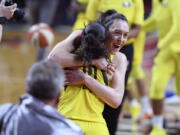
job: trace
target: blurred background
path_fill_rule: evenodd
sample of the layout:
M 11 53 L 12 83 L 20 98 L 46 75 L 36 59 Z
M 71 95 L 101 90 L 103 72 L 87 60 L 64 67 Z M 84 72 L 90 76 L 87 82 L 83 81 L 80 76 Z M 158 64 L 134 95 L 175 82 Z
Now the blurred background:
M 25 88 L 24 81 L 27 71 L 31 64 L 36 61 L 36 55 L 37 49 L 33 45 L 26 42 L 24 40 L 29 29 L 32 25 L 37 23 L 42 22 L 49 24 L 55 34 L 55 39 L 52 47 L 57 43 L 66 37 L 72 30 L 72 25 L 74 24 L 76 17 L 76 13 L 73 12 L 70 7 L 71 0 L 14 0 L 14 2 L 18 4 L 18 8 L 23 8 L 25 11 L 25 17 L 21 20 L 17 22 L 9 20 L 3 27 L 3 31 L 2 42 L 0 45 L 0 104 L 6 102 L 18 102 L 17 98 L 23 93 Z M 153 51 L 152 54 L 148 54 L 151 56 L 145 56 L 146 61 L 143 65 L 147 70 L 148 73 L 152 67 L 152 63 Z M 148 16 L 151 10 L 151 0 L 144 0 L 145 8 L 145 17 Z M 34 14 L 30 13 L 33 9 Z M 151 50 L 155 48 L 155 44 Z M 148 46 L 147 49 L 148 52 Z
M 29 28 L 34 24 L 41 22 L 47 23 L 52 29 L 54 33 L 55 37 L 54 42 L 50 48 L 54 47 L 57 43 L 64 39 L 68 34 L 72 32 L 72 27 L 75 21 L 76 17 L 76 13 L 71 10 L 70 4 L 72 0 L 13 0 L 17 4 L 19 8 L 23 8 L 25 11 L 25 15 L 23 19 L 17 22 L 11 20 L 4 24 L 3 28 L 3 32 L 2 41 L 0 44 L 0 104 L 7 102 L 17 103 L 19 96 L 23 94 L 25 90 L 25 77 L 28 70 L 31 65 L 36 61 L 37 53 L 37 48 L 31 44 L 26 41 L 26 38 Z M 156 45 L 158 40 L 157 35 L 155 31 L 147 33 L 147 35 L 152 41 L 145 44 L 143 61 L 142 65 L 144 70 L 146 74 L 145 81 L 147 88 L 149 88 L 151 77 L 151 70 L 153 63 L 154 56 L 157 49 Z M 151 7 L 152 3 L 151 0 L 144 0 L 144 7 L 145 11 L 144 18 L 147 19 L 151 12 Z M 167 115 L 175 116 L 178 115 L 177 110 L 173 110 L 171 106 L 170 109 L 167 106 Z M 169 90 L 174 91 L 174 78 L 172 78 L 168 84 L 166 89 Z M 129 109 L 127 101 L 125 106 L 124 113 L 128 114 Z M 138 97 L 135 91 L 136 87 L 133 86 L 134 95 Z M 122 125 L 118 128 L 121 128 L 121 130 L 125 130 Z M 124 123 L 128 123 L 127 121 Z

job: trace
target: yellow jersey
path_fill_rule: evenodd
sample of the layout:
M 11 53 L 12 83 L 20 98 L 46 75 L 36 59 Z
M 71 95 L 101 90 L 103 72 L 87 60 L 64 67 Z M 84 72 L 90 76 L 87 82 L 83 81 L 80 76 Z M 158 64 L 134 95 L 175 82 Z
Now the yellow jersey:
M 154 0 L 153 3 L 153 7 L 154 7 L 152 12 L 152 16 L 148 19 L 146 20 L 144 25 L 146 26 L 144 27 L 148 27 L 144 29 L 147 30 L 148 30 L 157 28 L 159 33 L 159 37 L 162 38 L 164 38 L 169 30 L 171 26 L 172 22 L 172 18 L 170 9 L 168 0 L 164 0 L 161 2 L 158 1 L 160 0 Z M 149 26 L 150 28 L 148 28 Z
M 85 15 L 85 12 L 79 12 L 77 15 L 76 20 L 73 26 L 73 30 L 83 29 L 89 22 Z M 88 1 L 90 0 L 77 0 L 78 3 L 86 8 L 88 4 Z
M 169 49 L 169 48 L 174 51 L 180 51 L 179 41 L 180 33 L 179 28 L 180 30 L 180 8 L 179 10 L 180 1 L 178 0 L 162 0 L 162 2 L 158 1 L 159 0 L 154 0 L 153 3 L 154 8 L 153 9 L 152 15 L 149 19 L 145 21 L 144 28 L 147 31 L 153 29 L 158 29 L 159 35 L 158 49 L 159 48 L 164 48 Z M 175 43 L 173 43 L 173 42 L 177 42 Z M 157 11 L 156 9 L 157 7 Z
M 78 3 L 82 5 L 87 6 L 89 0 L 77 0 Z
M 100 99 L 86 87 L 84 86 L 66 86 L 64 89 L 60 98 L 60 103 L 58 107 L 59 112 L 63 114 L 66 117 L 73 120 L 79 120 L 93 122 L 101 122 L 105 123 L 105 121 L 102 115 L 102 113 L 104 109 L 104 102 Z M 88 66 L 90 67 L 82 67 L 81 69 L 84 73 L 88 74 L 94 78 L 99 82 L 105 85 L 108 85 L 108 82 L 107 77 L 105 72 L 100 70 L 93 66 Z
M 144 49 L 145 41 L 145 37 L 146 39 L 145 35 L 145 31 L 142 29 L 141 29 L 139 34 L 138 35 L 134 40 L 134 45 L 133 43 L 134 47 L 134 52 L 133 61 L 133 65 L 137 65 L 142 63 Z M 141 16 L 141 23 L 140 25 L 143 25 L 144 21 L 144 5 L 142 0 L 137 1 L 141 3 L 137 4 L 138 6 L 139 4 L 139 8 L 141 12 L 138 14 L 139 15 Z M 141 13 L 141 15 L 139 14 Z M 138 18 L 137 16 L 136 18 Z
M 180 35 L 180 10 L 179 5 L 180 7 L 180 0 L 168 0 L 168 1 L 163 4 L 163 3 L 161 4 L 165 5 L 169 4 L 170 12 L 171 16 L 166 20 L 161 20 L 161 29 L 164 29 L 165 26 L 167 27 L 171 27 L 170 28 L 167 32 L 165 37 L 161 40 L 160 41 L 158 44 L 159 48 L 164 48 L 162 49 L 169 48 L 170 46 L 170 50 L 174 52 L 180 52 L 180 37 L 179 39 Z M 164 22 L 164 21 L 168 22 L 168 21 L 172 23 L 168 23 L 170 24 Z M 162 27 L 162 23 L 164 26 L 164 27 Z M 166 26 L 169 25 L 171 26 Z M 170 19 L 172 20 L 169 20 Z M 160 27 L 160 24 L 159 25 Z

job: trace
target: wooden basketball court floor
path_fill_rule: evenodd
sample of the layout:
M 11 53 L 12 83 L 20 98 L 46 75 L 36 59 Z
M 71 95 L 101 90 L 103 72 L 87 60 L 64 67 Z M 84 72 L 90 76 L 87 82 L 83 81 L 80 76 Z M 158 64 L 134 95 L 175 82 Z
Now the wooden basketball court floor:
M 1 44 L 0 45 L 0 104 L 2 104 L 8 102 L 18 103 L 18 97 L 24 93 L 25 87 L 25 77 L 29 67 L 35 62 L 36 56 L 36 48 L 32 45 L 21 40 L 25 37 L 26 31 L 27 30 L 19 31 L 5 30 L 3 34 L 3 40 Z M 141 131 L 141 129 L 149 129 L 149 125 L 150 121 L 146 121 L 144 125 L 137 125 L 133 124 L 129 118 L 125 118 L 119 120 L 117 135 L 143 135 Z M 178 120 L 174 121 L 176 117 L 178 119 L 180 115 L 180 106 L 165 106 L 166 113 L 165 114 L 169 121 L 169 127 L 175 127 L 175 124 L 178 128 L 180 127 L 180 123 Z M 66 35 L 56 32 L 55 35 L 55 40 L 54 44 L 55 44 L 59 41 L 60 41 L 66 37 Z M 149 86 L 150 76 L 150 72 L 147 72 L 146 77 L 146 82 L 147 86 Z M 123 112 L 127 114 L 129 110 L 128 103 L 125 103 L 125 108 Z M 180 133 L 176 134 L 171 133 L 171 135 L 180 135 Z

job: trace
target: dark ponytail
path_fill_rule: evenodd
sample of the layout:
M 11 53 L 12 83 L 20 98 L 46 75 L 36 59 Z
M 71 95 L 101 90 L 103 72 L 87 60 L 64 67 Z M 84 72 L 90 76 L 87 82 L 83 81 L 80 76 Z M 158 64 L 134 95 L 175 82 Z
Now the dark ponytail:
M 75 50 L 72 52 L 75 54 L 75 58 L 76 60 L 80 60 L 84 62 L 86 64 L 90 64 L 93 59 L 96 59 L 104 57 L 107 58 L 107 49 L 105 45 L 104 44 L 106 37 L 106 28 L 101 24 L 97 22 L 92 22 L 84 28 L 82 35 L 79 41 L 80 42 L 74 42 L 74 46 Z M 80 45 L 77 45 L 78 44 Z

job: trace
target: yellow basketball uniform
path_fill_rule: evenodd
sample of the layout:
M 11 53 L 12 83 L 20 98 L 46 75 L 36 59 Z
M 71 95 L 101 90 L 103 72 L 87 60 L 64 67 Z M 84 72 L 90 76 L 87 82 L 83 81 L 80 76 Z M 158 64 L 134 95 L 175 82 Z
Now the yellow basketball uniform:
M 143 79 L 145 76 L 145 74 L 142 68 L 142 63 L 144 51 L 145 37 L 145 32 L 141 31 L 138 36 L 134 43 L 134 51 L 133 64 L 131 74 L 134 79 Z
M 131 73 L 132 77 L 136 79 L 140 79 L 144 78 L 145 75 L 141 65 L 142 63 L 144 49 L 145 39 L 145 31 L 141 29 L 140 33 L 138 35 L 134 40 L 134 49 L 133 64 Z M 141 1 L 137 1 L 140 2 L 135 5 L 139 5 L 138 9 L 140 10 L 139 14 L 136 15 L 140 15 L 139 19 L 141 17 L 141 24 L 139 25 L 143 25 L 144 19 L 144 8 L 143 1 L 139 0 Z M 137 2 L 136 0 L 135 2 Z M 141 15 L 140 14 L 141 12 Z
M 78 124 L 82 129 L 85 133 L 87 135 L 109 135 L 108 130 L 104 119 L 102 115 L 102 114 L 104 107 L 104 102 L 100 99 L 86 87 L 84 86 L 69 86 L 65 87 L 60 98 L 60 103 L 58 107 L 58 110 L 66 117 L 72 120 Z M 105 85 L 108 85 L 108 80 L 105 72 L 100 70 L 93 66 L 88 66 L 90 67 L 82 67 L 81 69 L 84 73 L 88 74 L 94 78 L 99 82 Z
M 73 30 L 83 29 L 89 22 L 85 15 L 85 12 L 79 12 L 77 15 L 76 20 L 73 26 Z M 77 2 L 81 5 L 85 7 L 87 6 L 89 0 L 77 0 Z
M 179 10 L 180 1 L 178 0 L 162 0 L 161 2 L 157 0 L 154 0 L 153 3 L 157 5 L 153 5 L 153 6 L 157 7 L 157 14 L 155 7 L 153 12 L 156 15 L 152 15 L 151 20 L 147 20 L 147 22 L 145 22 L 145 29 L 150 30 L 150 28 L 157 28 L 159 33 L 159 36 L 158 47 L 160 50 L 158 54 L 155 59 L 155 65 L 153 66 L 152 79 L 150 90 L 150 95 L 152 99 L 162 99 L 164 96 L 164 91 L 169 79 L 172 75 L 176 75 L 176 79 L 177 93 L 180 94 L 180 87 L 178 82 L 180 79 L 180 61 L 177 59 L 180 59 L 180 54 L 179 56 L 180 49 L 180 45 L 179 47 L 180 41 L 179 39 L 180 33 L 179 29 L 180 25 L 180 19 L 179 21 L 180 15 L 180 8 Z

